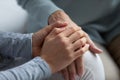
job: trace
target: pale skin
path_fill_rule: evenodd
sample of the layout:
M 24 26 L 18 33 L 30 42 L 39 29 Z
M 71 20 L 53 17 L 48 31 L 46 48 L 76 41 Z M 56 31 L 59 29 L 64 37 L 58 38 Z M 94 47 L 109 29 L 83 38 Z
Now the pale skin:
M 80 57 L 76 59 L 73 63 L 70 63 L 72 64 L 66 67 L 66 68 L 61 71 L 65 79 L 66 80 L 75 80 L 75 76 L 77 75 L 81 76 L 82 75 L 84 71 L 84 67 L 83 58 L 81 55 Z M 80 26 L 79 26 L 73 22 L 70 18 L 64 11 L 59 10 L 55 12 L 49 17 L 48 23 L 51 24 L 57 21 L 68 22 L 68 23 L 67 27 L 71 27 L 78 28 L 79 27 L 80 29 Z M 86 43 L 90 45 L 90 46 L 89 50 L 93 52 L 94 53 L 100 53 L 103 51 L 101 50 L 94 45 L 94 44 L 87 34 L 88 33 L 85 33 L 81 28 L 81 33 L 80 31 L 78 35 L 84 37 L 82 36 L 86 37 L 87 41 L 86 39 Z

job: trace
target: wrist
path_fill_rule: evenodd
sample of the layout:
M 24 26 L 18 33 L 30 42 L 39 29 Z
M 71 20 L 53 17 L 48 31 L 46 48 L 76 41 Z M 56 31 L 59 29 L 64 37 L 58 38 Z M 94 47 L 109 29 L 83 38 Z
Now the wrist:
M 51 72 L 53 75 L 56 71 L 54 67 L 50 61 L 49 62 L 48 57 L 42 56 L 41 57 L 49 66 L 51 70 Z
M 41 39 L 40 38 L 42 37 L 37 36 L 37 33 L 34 33 L 32 36 L 32 56 L 33 58 L 37 56 L 40 56 L 40 47 L 41 43 L 40 45 Z
M 61 10 L 59 10 L 53 13 L 53 14 L 49 16 L 48 23 L 49 24 L 50 24 L 54 23 L 58 21 L 64 22 L 68 21 L 67 22 L 71 21 L 71 20 L 67 14 L 63 11 Z
M 32 37 L 32 57 L 34 58 L 36 55 L 35 51 L 34 53 L 35 49 L 34 47 L 35 43 L 35 36 L 34 35 L 36 34 L 33 34 Z

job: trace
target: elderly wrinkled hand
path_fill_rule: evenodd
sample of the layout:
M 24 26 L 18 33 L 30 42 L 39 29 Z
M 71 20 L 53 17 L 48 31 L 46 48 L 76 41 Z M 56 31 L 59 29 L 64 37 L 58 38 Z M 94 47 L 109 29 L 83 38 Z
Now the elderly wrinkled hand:
M 95 46 L 95 45 L 88 35 L 88 34 L 83 31 L 80 26 L 79 26 L 73 22 L 70 18 L 64 11 L 59 10 L 55 12 L 49 17 L 48 23 L 50 24 L 53 23 L 57 21 L 66 22 L 68 23 L 67 27 L 80 28 L 81 29 L 78 35 L 79 35 L 80 38 L 81 36 L 86 38 L 87 39 L 82 41 L 84 42 L 80 41 L 82 42 L 81 47 L 82 45 L 81 49 L 85 44 L 85 43 L 90 45 L 89 50 L 94 53 L 101 53 L 102 51 L 102 50 Z M 68 79 L 74 80 L 76 74 L 78 74 L 80 77 L 82 75 L 84 71 L 83 58 L 82 56 L 77 59 L 70 65 L 66 68 L 62 70 L 62 73 L 65 79 L 66 80 L 70 80 Z

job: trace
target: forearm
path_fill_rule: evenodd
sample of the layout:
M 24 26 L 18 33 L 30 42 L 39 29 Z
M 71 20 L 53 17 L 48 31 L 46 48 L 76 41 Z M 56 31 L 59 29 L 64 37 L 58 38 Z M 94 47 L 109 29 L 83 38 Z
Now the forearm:
M 32 44 L 31 40 L 32 38 L 32 34 L 22 34 L 18 33 L 4 32 L 0 32 L 0 54 L 5 56 L 16 57 L 22 57 L 26 58 L 31 59 L 32 55 Z
M 39 57 L 37 57 L 32 60 L 22 65 L 15 68 L 4 71 L 1 71 L 0 74 L 0 80 L 42 80 L 49 77 L 51 75 L 51 71 L 47 63 Z
M 58 10 L 60 10 L 60 8 L 59 8 L 50 0 L 17 0 L 20 5 L 22 5 L 22 6 L 26 11 L 27 9 L 27 11 L 30 15 L 34 17 L 35 20 L 39 21 L 39 22 L 42 26 L 46 26 L 48 23 L 48 17 L 53 13 Z

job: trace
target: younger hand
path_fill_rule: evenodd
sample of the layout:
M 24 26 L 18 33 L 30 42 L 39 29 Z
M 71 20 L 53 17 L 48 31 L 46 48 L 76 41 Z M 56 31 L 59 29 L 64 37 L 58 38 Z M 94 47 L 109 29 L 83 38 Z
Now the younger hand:
M 46 38 L 41 51 L 41 56 L 49 65 L 50 66 L 53 73 L 57 72 L 61 70 L 69 65 L 76 59 L 79 57 L 88 50 L 89 46 L 90 45 L 86 44 L 81 48 L 80 49 L 80 45 L 77 43 L 80 43 L 81 39 L 80 41 L 79 35 L 78 37 L 77 34 L 74 34 L 76 37 L 73 37 L 73 32 L 74 33 L 77 31 L 79 31 L 77 28 L 75 31 L 75 29 L 71 27 L 67 27 L 65 28 L 54 28 L 52 31 Z

